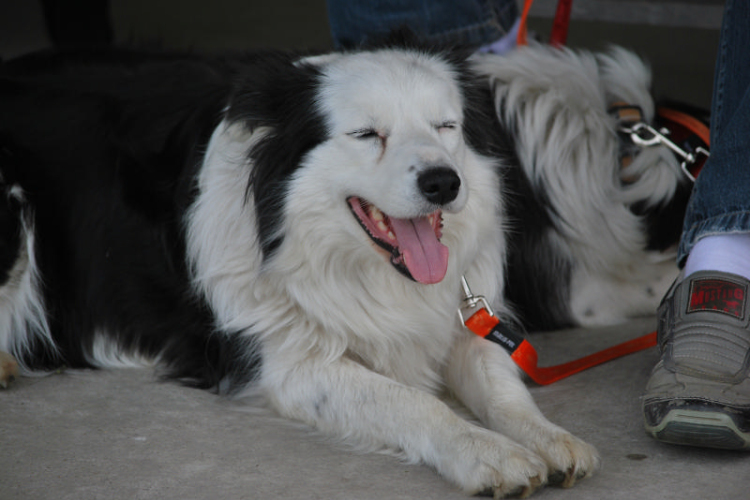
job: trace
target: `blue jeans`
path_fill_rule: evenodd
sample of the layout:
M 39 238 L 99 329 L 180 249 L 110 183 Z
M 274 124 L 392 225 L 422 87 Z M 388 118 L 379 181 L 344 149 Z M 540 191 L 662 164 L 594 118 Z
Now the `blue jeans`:
M 432 42 L 439 42 L 447 40 L 456 41 L 477 47 L 491 43 L 503 37 L 511 28 L 518 15 L 516 0 L 363 0 L 327 0 L 329 22 L 334 43 L 337 48 L 357 46 L 371 38 L 383 37 L 393 29 L 407 26 L 423 38 Z
M 750 232 L 750 0 L 726 0 L 725 8 L 715 72 L 711 110 L 710 157 L 697 179 L 685 219 L 678 257 L 681 266 L 694 244 L 702 237 L 726 234 Z

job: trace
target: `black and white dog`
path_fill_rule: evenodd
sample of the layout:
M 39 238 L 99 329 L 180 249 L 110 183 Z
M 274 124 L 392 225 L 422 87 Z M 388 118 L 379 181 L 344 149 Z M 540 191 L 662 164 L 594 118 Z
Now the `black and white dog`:
M 529 493 L 562 471 L 566 487 L 597 469 L 598 456 L 592 447 L 546 420 L 537 409 L 509 356 L 498 346 L 474 336 L 458 321 L 462 275 L 505 317 L 537 307 L 548 311 L 540 326 L 614 321 L 644 309 L 648 294 L 624 309 L 616 295 L 652 286 L 653 272 L 631 286 L 607 280 L 633 272 L 610 268 L 649 255 L 644 219 L 633 207 L 647 211 L 668 201 L 678 182 L 669 161 L 642 153 L 626 175 L 609 165 L 593 174 L 595 159 L 617 157 L 615 127 L 579 110 L 560 93 L 556 102 L 535 107 L 535 99 L 554 94 L 555 79 L 532 85 L 548 58 L 568 57 L 596 67 L 593 77 L 614 80 L 623 75 L 600 69 L 617 60 L 634 63 L 625 52 L 597 59 L 568 53 L 528 52 L 526 57 L 468 59 L 457 53 L 402 46 L 302 58 L 282 53 L 258 53 L 226 59 L 135 55 L 34 56 L 5 67 L 0 90 L 0 350 L 12 353 L 25 369 L 156 365 L 165 376 L 224 393 L 262 396 L 275 411 L 371 450 L 387 449 L 428 464 L 467 492 Z M 461 419 L 435 395 L 447 390 L 474 412 L 482 427 Z M 562 143 L 585 133 L 591 134 L 589 157 Z M 648 110 L 648 94 L 639 87 L 631 99 Z M 638 161 L 660 164 L 655 170 L 639 167 Z M 624 186 L 622 175 L 639 179 Z M 590 318 L 589 307 L 603 315 Z M 603 92 L 598 80 L 588 84 Z
M 554 329 L 569 326 L 596 326 L 616 324 L 638 316 L 651 316 L 679 271 L 675 263 L 676 248 L 692 183 L 682 170 L 676 156 L 661 144 L 642 148 L 619 133 L 620 119 L 610 111 L 620 105 L 639 110 L 643 124 L 655 124 L 655 105 L 650 92 L 651 74 L 645 63 L 633 53 L 616 47 L 599 54 L 537 45 L 521 48 L 503 57 L 482 55 L 475 63 L 476 70 L 488 77 L 499 119 L 508 129 L 517 159 L 515 166 L 506 171 L 505 198 L 509 229 L 505 298 L 513 304 L 527 330 Z

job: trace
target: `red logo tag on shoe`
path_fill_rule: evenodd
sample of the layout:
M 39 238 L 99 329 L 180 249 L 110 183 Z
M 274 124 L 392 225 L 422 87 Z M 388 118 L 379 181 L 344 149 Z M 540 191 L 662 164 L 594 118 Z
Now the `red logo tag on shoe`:
M 747 292 L 747 287 L 741 284 L 726 280 L 711 278 L 696 279 L 691 282 L 690 297 L 690 301 L 687 312 L 708 311 L 720 312 L 742 319 L 745 313 L 745 299 Z

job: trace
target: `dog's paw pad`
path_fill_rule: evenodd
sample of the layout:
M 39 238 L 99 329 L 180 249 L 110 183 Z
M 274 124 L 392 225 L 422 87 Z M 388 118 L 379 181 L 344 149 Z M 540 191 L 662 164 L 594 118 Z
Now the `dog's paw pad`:
M 17 362 L 10 354 L 0 351 L 0 388 L 7 388 L 9 384 L 13 382 L 19 375 L 19 367 Z

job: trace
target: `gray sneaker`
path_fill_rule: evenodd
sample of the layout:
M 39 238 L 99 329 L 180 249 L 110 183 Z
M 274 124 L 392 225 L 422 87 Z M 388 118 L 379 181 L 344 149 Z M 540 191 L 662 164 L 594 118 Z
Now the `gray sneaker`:
M 643 398 L 643 408 L 646 432 L 657 440 L 677 444 L 726 449 L 750 449 L 750 281 L 733 274 L 718 272 L 698 272 L 673 285 L 663 300 L 658 311 L 658 343 L 662 354 L 661 359 L 653 370 Z

